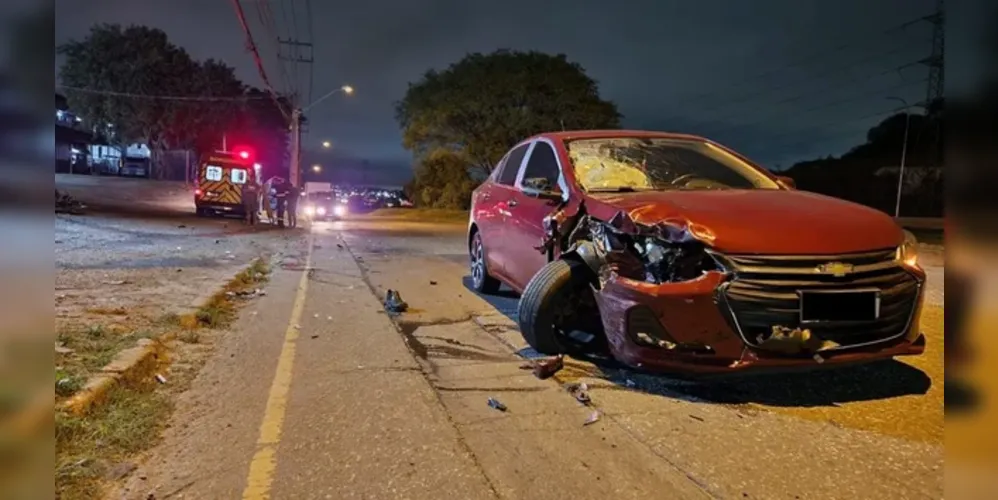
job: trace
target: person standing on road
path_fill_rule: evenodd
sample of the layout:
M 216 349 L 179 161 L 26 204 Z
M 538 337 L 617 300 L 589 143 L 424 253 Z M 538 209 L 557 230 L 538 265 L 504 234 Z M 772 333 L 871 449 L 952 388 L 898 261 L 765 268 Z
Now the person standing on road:
M 288 217 L 289 227 L 293 228 L 297 227 L 297 213 L 298 203 L 301 194 L 299 188 L 293 184 L 289 182 L 288 185 L 286 202 L 287 204 Z
M 276 183 L 275 188 L 276 207 L 277 215 L 276 213 L 278 227 L 285 228 L 285 214 L 287 199 L 289 183 L 282 179 Z
M 257 204 L 259 197 L 259 188 L 255 181 L 251 181 L 243 184 L 242 189 L 242 201 L 247 223 L 253 227 L 257 224 L 259 217 L 259 207 Z
M 274 178 L 270 178 L 263 186 L 262 190 L 262 201 L 266 215 L 269 224 L 274 224 L 274 201 L 273 197 L 274 185 Z

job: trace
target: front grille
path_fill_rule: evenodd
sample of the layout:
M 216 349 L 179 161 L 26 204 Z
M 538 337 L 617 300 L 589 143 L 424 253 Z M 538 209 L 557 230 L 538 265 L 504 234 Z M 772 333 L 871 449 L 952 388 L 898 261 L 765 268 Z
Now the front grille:
M 878 289 L 881 297 L 880 314 L 878 320 L 863 322 L 825 322 L 806 325 L 808 329 L 821 338 L 833 341 L 844 347 L 853 347 L 890 340 L 905 333 L 916 307 L 921 284 L 916 278 L 895 262 L 895 249 L 855 254 L 794 256 L 722 255 L 717 256 L 734 274 L 733 279 L 725 284 L 720 294 L 729 308 L 736 327 L 748 345 L 756 345 L 760 335 L 767 336 L 775 325 L 793 328 L 800 327 L 798 291 L 823 290 Z M 852 266 L 851 271 L 839 272 L 840 276 L 819 271 L 820 267 L 830 263 Z

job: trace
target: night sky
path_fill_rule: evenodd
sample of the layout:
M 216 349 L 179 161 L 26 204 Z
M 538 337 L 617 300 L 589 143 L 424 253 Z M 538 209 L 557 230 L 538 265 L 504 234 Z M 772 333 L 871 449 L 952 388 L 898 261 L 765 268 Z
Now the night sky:
M 336 95 L 313 108 L 309 134 L 303 139 L 307 162 L 346 165 L 367 159 L 368 181 L 400 183 L 410 174 L 408 154 L 400 147 L 400 134 L 393 116 L 393 103 L 403 95 L 407 85 L 430 67 L 443 68 L 470 52 L 507 48 L 567 54 L 599 82 L 602 96 L 617 103 L 626 127 L 690 132 L 706 135 L 736 148 L 768 167 L 788 167 L 798 160 L 842 152 L 862 141 L 866 130 L 901 104 L 887 98 L 895 95 L 915 104 L 925 99 L 927 69 L 915 62 L 929 55 L 931 26 L 923 22 L 885 33 L 889 29 L 932 12 L 934 0 L 697 0 L 545 0 L 490 2 L 471 0 L 372 0 L 350 1 L 312 0 L 311 37 L 314 47 L 312 99 L 346 83 L 357 88 L 353 96 Z M 56 0 L 56 43 L 85 35 L 94 22 L 142 24 L 160 28 L 196 58 L 220 58 L 237 69 L 237 75 L 251 85 L 261 85 L 230 2 L 226 0 Z M 309 41 L 305 0 L 270 1 L 283 36 Z M 273 39 L 261 26 L 253 0 L 242 2 L 274 85 L 287 87 L 277 62 Z M 301 91 L 307 91 L 308 73 L 304 67 L 298 68 Z M 335 153 L 320 150 L 322 140 L 333 141 Z M 292 81 L 295 69 L 287 65 Z

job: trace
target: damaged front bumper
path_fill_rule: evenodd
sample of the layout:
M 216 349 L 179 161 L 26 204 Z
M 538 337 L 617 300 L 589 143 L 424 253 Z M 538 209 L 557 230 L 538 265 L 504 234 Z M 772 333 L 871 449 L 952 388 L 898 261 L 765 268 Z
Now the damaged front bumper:
M 893 329 L 881 331 L 873 336 L 860 325 L 850 328 L 802 330 L 788 321 L 782 326 L 769 323 L 769 335 L 757 335 L 750 329 L 768 320 L 764 307 L 745 309 L 736 294 L 740 279 L 722 271 L 710 271 L 690 281 L 656 284 L 615 275 L 606 280 L 596 294 L 610 351 L 615 359 L 630 366 L 657 371 L 697 373 L 733 372 L 753 369 L 811 367 L 873 361 L 897 356 L 922 354 L 926 342 L 919 332 L 919 318 L 922 305 L 924 274 L 916 270 L 903 270 L 915 288 L 907 290 L 906 302 L 897 307 L 908 309 Z

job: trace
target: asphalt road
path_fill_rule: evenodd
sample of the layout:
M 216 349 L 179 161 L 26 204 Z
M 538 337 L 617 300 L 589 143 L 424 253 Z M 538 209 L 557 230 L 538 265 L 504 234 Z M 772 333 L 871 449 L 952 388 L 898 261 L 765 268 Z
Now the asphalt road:
M 811 374 L 771 375 L 695 384 L 572 360 L 555 379 L 541 381 L 518 367 L 530 353 L 514 327 L 515 296 L 480 297 L 468 288 L 463 227 L 367 221 L 320 223 L 312 228 L 310 241 L 286 255 L 274 271 L 267 294 L 249 307 L 181 401 L 161 444 L 149 454 L 114 497 L 255 498 L 441 498 L 441 493 L 467 499 L 628 498 L 941 498 L 943 489 L 942 308 L 930 307 L 924 323 L 930 346 L 924 357 Z M 412 309 L 395 319 L 386 315 L 381 304 L 387 289 L 399 290 Z M 562 386 L 571 382 L 587 382 L 594 406 L 582 406 Z M 490 396 L 504 403 L 509 411 L 499 412 L 485 404 Z M 584 426 L 596 411 L 598 422 Z

